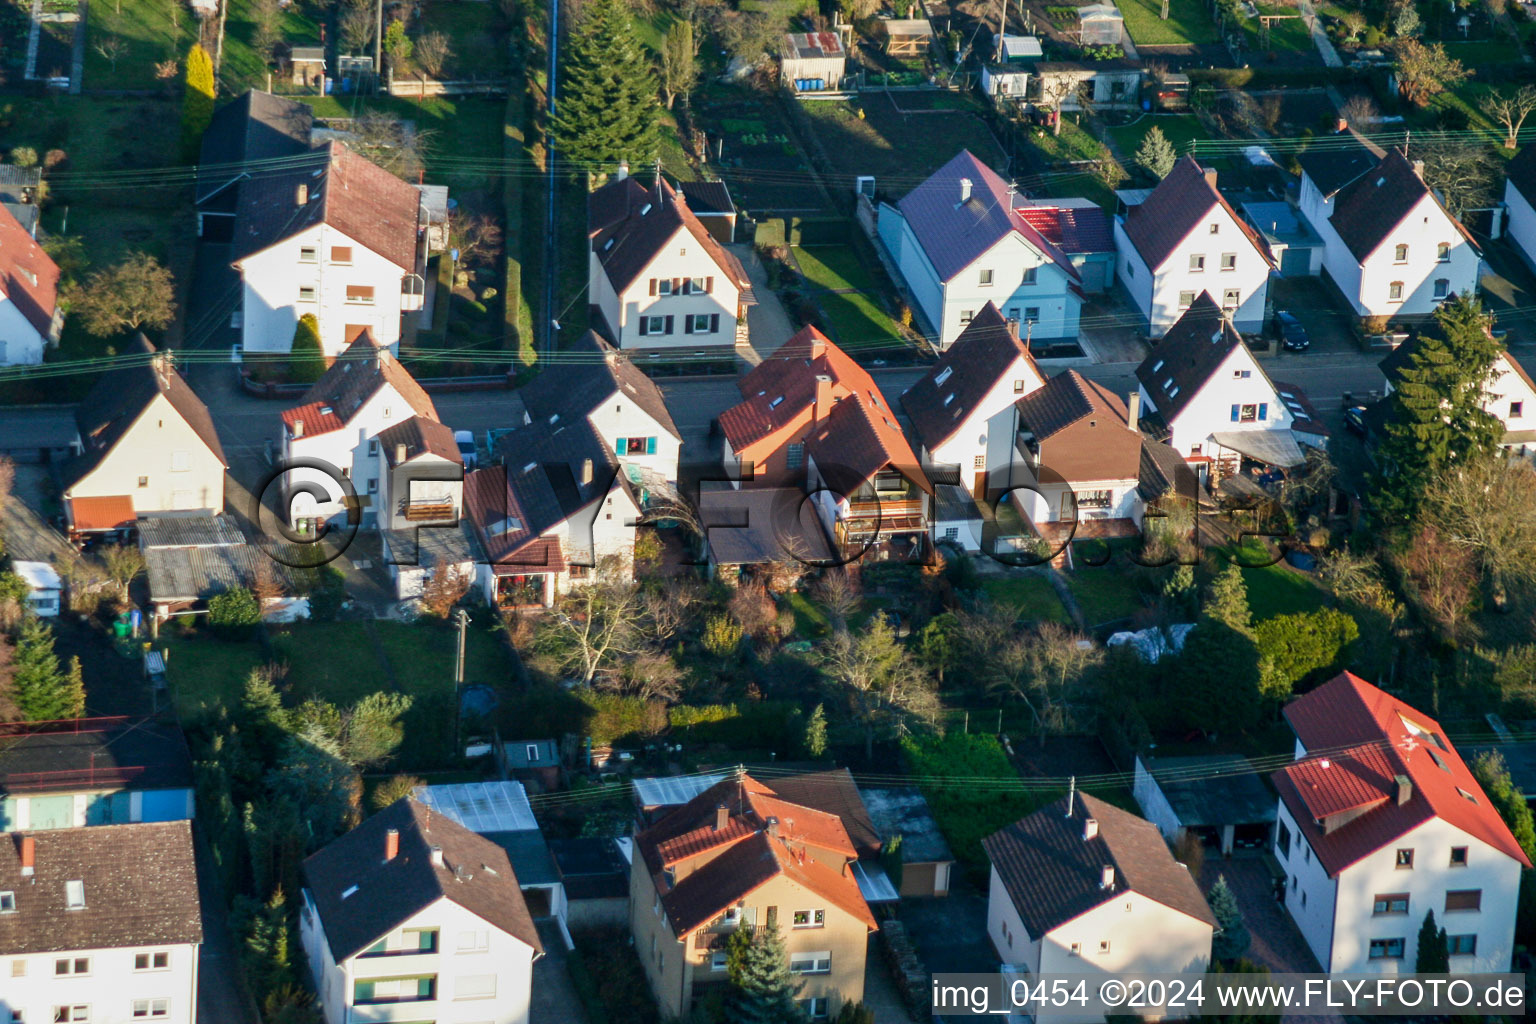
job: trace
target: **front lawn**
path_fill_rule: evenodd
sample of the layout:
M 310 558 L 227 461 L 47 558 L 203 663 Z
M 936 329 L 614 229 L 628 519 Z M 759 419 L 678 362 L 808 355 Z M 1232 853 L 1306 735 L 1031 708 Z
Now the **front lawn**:
M 1018 619 L 1031 622 L 1050 621 L 1065 623 L 1070 620 L 1054 589 L 1044 575 L 1031 572 L 999 578 L 988 578 L 982 583 L 982 588 L 994 605 L 1016 609 Z
M 859 260 L 856 252 L 851 246 L 816 246 L 812 247 L 795 247 L 795 259 L 806 279 L 819 289 L 814 296 L 824 312 L 835 341 L 854 352 L 901 343 L 903 336 L 899 327 L 871 296 L 877 292 L 876 282 Z
M 1123 15 L 1125 29 L 1137 46 L 1156 45 L 1209 44 L 1220 42 L 1219 35 L 1205 4 L 1199 0 L 1170 0 L 1170 13 L 1167 21 L 1160 19 L 1161 0 L 1120 0 L 1119 7 Z

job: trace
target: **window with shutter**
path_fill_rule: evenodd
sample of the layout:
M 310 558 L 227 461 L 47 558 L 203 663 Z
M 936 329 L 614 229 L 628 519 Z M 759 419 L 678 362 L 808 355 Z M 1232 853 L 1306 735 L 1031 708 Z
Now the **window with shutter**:
M 646 439 L 646 454 L 655 454 L 656 452 L 657 438 L 653 436 Z
M 1258 409 L 1258 421 L 1267 421 L 1267 403 L 1260 403 Z
M 1467 890 L 1450 890 L 1446 892 L 1445 908 L 1446 912 L 1469 911 L 1479 911 L 1481 906 L 1481 889 L 1469 889 Z
M 657 279 L 649 279 L 649 295 L 653 296 L 657 296 L 658 284 Z
M 626 454 L 627 450 L 627 438 L 621 437 L 616 440 L 615 450 L 618 455 Z
M 709 332 L 714 333 L 718 332 L 720 315 L 718 314 L 711 314 L 710 317 Z
M 668 314 L 665 318 L 664 330 L 663 333 L 670 336 L 673 332 L 673 327 L 674 317 Z
M 1238 422 L 1240 417 L 1240 406 L 1236 404 L 1232 404 L 1230 410 L 1230 416 L 1231 422 Z
M 704 289 L 707 294 L 712 294 L 713 290 L 713 283 L 714 279 L 711 275 L 704 278 Z

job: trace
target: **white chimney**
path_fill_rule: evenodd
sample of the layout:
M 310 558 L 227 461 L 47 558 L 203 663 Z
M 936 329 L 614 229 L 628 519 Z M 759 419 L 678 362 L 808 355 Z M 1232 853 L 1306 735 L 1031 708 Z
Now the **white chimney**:
M 395 445 L 395 461 L 397 465 L 402 464 L 407 461 L 407 445 L 400 443 Z
M 1129 393 L 1127 397 L 1127 424 L 1129 429 L 1134 431 L 1138 429 L 1140 400 L 1139 389 Z
M 292 425 L 292 437 L 297 438 L 302 437 L 304 433 L 304 424 L 302 419 L 295 419 Z
M 593 460 L 589 458 L 583 460 L 581 479 L 583 485 L 590 485 L 593 480 Z
M 1115 882 L 1115 868 L 1111 865 L 1104 865 L 1101 870 L 1101 879 L 1100 888 L 1106 890 L 1113 889 Z
M 960 198 L 959 203 L 962 205 L 970 200 L 972 192 L 972 181 L 968 178 L 961 178 L 959 183 L 960 185 Z
M 627 161 L 620 160 L 616 170 L 615 177 L 615 181 L 623 181 L 629 176 L 629 165 Z
M 1084 820 L 1083 835 L 1084 842 L 1089 841 L 1097 837 L 1099 830 L 1098 822 L 1095 818 L 1089 817 Z
M 301 207 L 307 204 L 309 196 L 307 183 L 300 183 L 296 189 L 296 205 Z
M 437 867 L 443 867 L 444 863 L 443 852 L 440 846 L 434 845 L 430 847 L 430 856 L 432 864 Z

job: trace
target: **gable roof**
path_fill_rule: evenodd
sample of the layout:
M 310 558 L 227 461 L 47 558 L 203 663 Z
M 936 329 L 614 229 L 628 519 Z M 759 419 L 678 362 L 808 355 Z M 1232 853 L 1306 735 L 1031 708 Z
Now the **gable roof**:
M 553 415 L 568 420 L 587 417 L 618 394 L 637 406 L 673 436 L 681 439 L 681 435 L 670 414 L 663 396 L 658 386 L 625 356 L 594 331 L 589 330 L 560 353 L 565 359 L 545 369 L 519 391 L 531 422 L 548 421 Z
M 682 935 L 708 922 L 771 879 L 782 876 L 819 895 L 875 930 L 876 924 L 851 872 L 841 872 L 805 853 L 808 846 L 853 859 L 858 855 L 841 820 L 835 815 L 784 799 L 768 786 L 739 771 L 672 810 L 634 837 L 636 851 L 652 874 L 666 914 L 676 934 Z M 669 886 L 664 869 L 723 847 L 712 859 Z M 725 828 L 716 829 L 718 810 L 726 808 Z
M 1527 145 L 1511 160 L 1505 166 L 1505 175 L 1512 186 L 1532 205 L 1536 207 L 1536 145 Z
M 302 870 L 334 960 L 339 963 L 367 948 L 396 927 L 440 899 L 448 899 L 542 954 L 542 947 L 505 850 L 445 815 L 407 797 L 369 818 L 303 861 Z M 387 832 L 392 829 L 398 834 L 398 852 L 392 859 L 384 860 Z M 441 864 L 433 864 L 433 849 L 441 850 Z
M 59 268 L 32 236 L 6 207 L 0 206 L 0 297 L 13 303 L 27 321 L 46 342 L 51 337 L 60 277 Z
M 0 726 L 0 796 L 22 793 L 38 794 L 92 791 L 113 787 L 136 791 L 192 787 L 193 765 L 183 733 L 174 725 L 150 719 L 105 717 L 77 719 L 66 723 L 13 723 Z
M 1313 141 L 1298 159 L 1303 171 L 1325 198 L 1333 196 L 1341 189 L 1375 167 L 1386 154 L 1385 150 L 1349 126 L 1333 134 Z
M 433 455 L 457 464 L 462 464 L 462 455 L 457 446 L 452 429 L 433 419 L 417 415 L 393 425 L 380 432 L 377 438 L 388 462 L 392 466 L 399 464 L 397 446 L 404 446 L 404 461 L 411 461 L 423 455 Z
M 1182 243 L 1218 208 L 1229 215 L 1239 231 L 1267 263 L 1273 264 L 1269 252 L 1244 219 L 1239 216 L 1221 195 L 1213 182 L 1192 156 L 1184 156 L 1146 199 L 1126 212 L 1123 230 L 1149 270 L 1155 273 L 1177 250 Z
M 67 489 L 90 473 L 102 462 L 154 400 L 162 395 L 221 464 L 228 466 L 217 432 L 207 407 L 175 369 L 171 353 L 159 353 L 141 332 L 130 345 L 151 358 L 144 363 L 110 370 L 99 379 L 75 412 L 79 436 L 84 447 L 83 453 L 66 465 L 63 471 Z
M 840 495 L 851 495 L 863 484 L 888 466 L 899 470 L 903 476 L 926 492 L 932 493 L 932 487 L 894 418 L 894 412 L 873 393 L 855 394 L 834 405 L 829 415 L 813 426 L 804 443 L 807 456 L 815 460 L 817 471 L 825 485 Z
M 1528 867 L 1529 861 L 1437 721 L 1347 671 L 1286 706 L 1283 713 L 1309 755 L 1270 776 L 1293 818 L 1330 877 L 1427 821 L 1437 817 Z M 1409 793 L 1399 790 L 1397 779 L 1401 776 L 1409 783 Z
M 430 397 L 391 353 L 388 347 L 376 345 L 370 331 L 364 331 L 338 355 L 332 364 L 299 400 L 299 404 L 282 412 L 281 417 L 291 433 L 295 422 L 304 422 L 304 437 L 345 427 L 366 402 L 386 386 L 391 386 L 417 415 L 435 421 L 439 418 Z
M 1050 242 L 1030 220 L 1015 209 L 1015 194 L 997 173 L 968 151 L 964 149 L 896 204 L 942 282 L 948 281 L 1009 234 L 1018 233 L 1031 247 L 1061 268 L 1074 281 L 1080 277 L 1057 245 Z M 961 203 L 962 178 L 971 182 L 970 198 Z
M 248 176 L 281 173 L 281 165 L 262 163 L 310 153 L 314 109 L 307 104 L 254 90 L 250 90 L 216 110 L 203 135 L 197 172 L 196 201 L 200 206 L 232 184 Z
M 616 292 L 623 293 L 679 230 L 685 230 L 702 246 L 722 272 L 740 289 L 749 286 L 748 274 L 737 258 L 719 244 L 691 211 L 685 199 L 663 178 L 649 189 L 631 176 L 611 181 L 593 192 L 588 198 L 588 232 L 593 251 Z
M 1163 420 L 1170 424 L 1207 382 L 1234 349 L 1243 344 L 1241 336 L 1207 291 L 1202 292 L 1138 367 L 1136 374 Z
M 788 802 L 818 810 L 839 818 L 860 857 L 879 855 L 883 842 L 848 768 L 829 770 L 775 778 L 773 785 L 774 792 Z
M 1359 263 L 1371 256 L 1425 197 L 1429 197 L 1469 243 L 1477 247 L 1464 227 L 1448 213 L 1401 150 L 1394 146 L 1374 167 L 1339 190 L 1328 222 Z
M 415 271 L 421 195 L 415 187 L 355 153 L 336 140 L 285 162 L 280 168 L 248 178 L 240 189 L 231 251 L 237 262 L 315 225 L 325 223 L 407 272 Z M 298 202 L 302 186 L 304 203 Z
M 949 439 L 977 409 L 980 402 L 1004 377 L 1019 359 L 1038 381 L 1044 378 L 1028 350 L 992 302 L 988 301 L 924 376 L 901 395 L 900 401 L 919 440 L 931 451 Z
M 1098 383 L 1088 380 L 1071 368 L 1050 379 L 1045 385 L 1017 401 L 1019 430 L 1030 429 L 1037 442 L 1052 441 L 1044 451 L 1043 467 L 1070 483 L 1084 483 L 1092 481 L 1138 479 L 1140 474 L 1142 435 L 1128 426 L 1128 412 L 1123 401 Z
M 0 887 L 15 893 L 15 912 L 0 915 L 0 956 L 201 943 L 203 936 L 190 820 L 125 824 L 35 831 L 24 834 L 34 845 L 34 875 L 21 875 L 21 833 L 0 834 Z M 66 901 L 66 882 L 83 882 L 85 907 L 69 910 Z
M 1214 927 L 1216 920 L 1188 869 L 1173 858 L 1155 825 L 1086 793 L 1059 799 L 983 840 L 983 847 L 1033 941 L 1061 925 L 1131 891 Z M 1107 889 L 1100 886 L 1105 866 L 1114 868 L 1114 884 Z M 1097 824 L 1097 836 L 1085 840 L 1085 822 L 1092 818 Z
M 734 216 L 737 212 L 726 183 L 722 181 L 689 180 L 681 182 L 679 186 L 690 210 L 699 216 Z

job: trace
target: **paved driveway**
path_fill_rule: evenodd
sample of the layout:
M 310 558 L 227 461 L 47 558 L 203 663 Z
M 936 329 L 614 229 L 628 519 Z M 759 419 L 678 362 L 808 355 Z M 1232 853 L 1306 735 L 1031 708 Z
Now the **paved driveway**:
M 1318 277 L 1300 278 L 1273 278 L 1271 299 L 1275 309 L 1290 312 L 1298 318 L 1306 329 L 1311 343 L 1308 351 L 1300 356 L 1291 354 L 1291 358 L 1304 358 L 1309 355 L 1360 352 L 1351 326 L 1355 318 L 1352 311 L 1343 306 L 1337 294 Z
M 1318 972 L 1320 968 L 1299 930 L 1275 896 L 1272 876 L 1266 861 L 1258 857 L 1239 857 L 1226 861 L 1213 857 L 1204 863 L 1201 874 L 1202 889 L 1208 890 L 1219 875 L 1224 875 L 1242 911 L 1244 923 L 1252 936 L 1252 944 L 1245 956 L 1277 973 L 1297 973 Z
M 537 927 L 545 952 L 534 964 L 529 1020 L 530 1024 L 585 1024 L 587 1018 L 570 976 L 566 959 L 566 948 L 557 926 L 552 919 L 538 922 Z
M 900 916 L 917 946 L 924 965 L 930 974 L 993 972 L 998 969 L 999 959 L 986 932 L 987 897 L 962 876 L 961 870 L 957 864 L 951 875 L 952 882 L 949 896 L 941 898 L 908 898 L 901 901 Z M 975 1017 L 933 1017 L 936 1022 L 974 1021 Z

